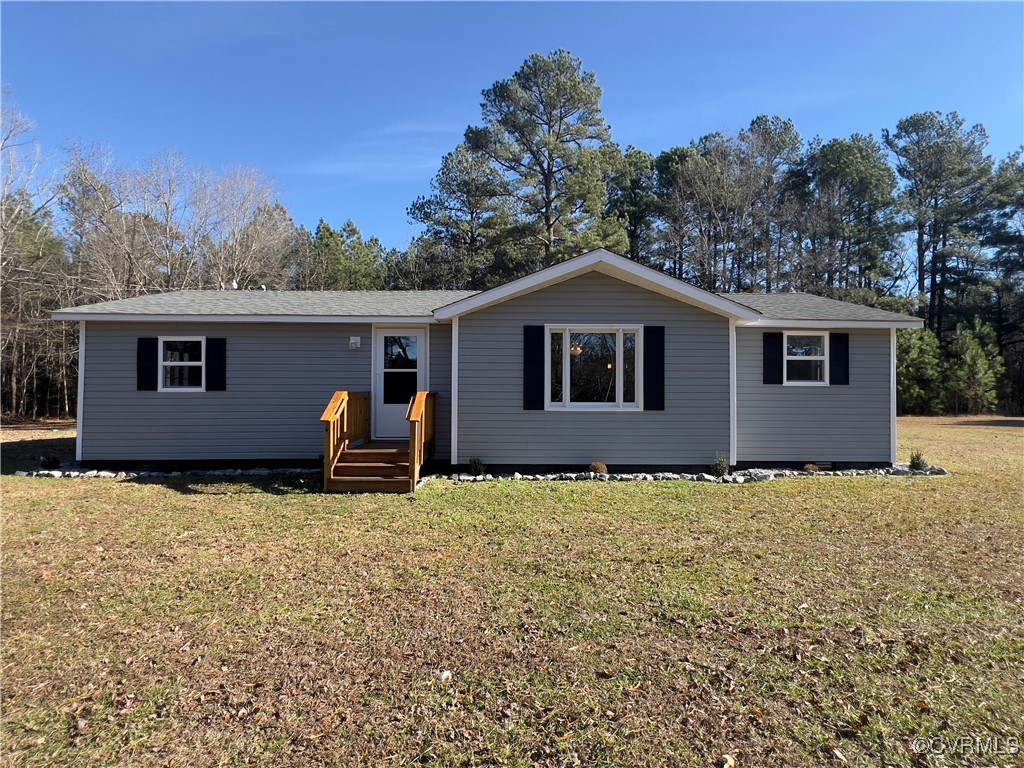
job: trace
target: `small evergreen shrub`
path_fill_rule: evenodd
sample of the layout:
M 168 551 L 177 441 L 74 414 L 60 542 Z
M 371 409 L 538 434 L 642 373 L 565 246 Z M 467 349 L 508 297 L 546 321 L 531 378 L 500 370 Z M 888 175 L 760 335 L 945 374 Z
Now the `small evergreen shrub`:
M 593 461 L 589 466 L 589 471 L 600 474 L 608 474 L 608 469 L 607 465 L 602 462 L 598 461 Z
M 817 473 L 821 471 L 819 466 L 813 463 L 804 464 L 803 471 L 808 473 L 813 474 Z
M 929 465 L 924 458 L 923 453 L 919 450 L 914 450 L 911 454 L 909 465 L 911 470 L 920 471 L 924 471 L 929 469 Z
M 471 457 L 468 463 L 469 473 L 475 476 L 481 476 L 485 474 L 486 468 L 481 458 L 477 457 Z
M 724 454 L 718 454 L 714 462 L 710 466 L 710 470 L 711 474 L 717 477 L 721 477 L 730 473 L 730 466 L 728 456 Z

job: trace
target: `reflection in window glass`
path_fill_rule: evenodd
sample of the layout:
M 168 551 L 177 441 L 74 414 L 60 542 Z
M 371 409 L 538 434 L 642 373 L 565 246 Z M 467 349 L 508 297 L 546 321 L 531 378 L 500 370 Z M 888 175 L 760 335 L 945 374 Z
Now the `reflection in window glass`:
M 820 334 L 786 334 L 786 382 L 825 382 L 825 336 Z
M 202 356 L 202 340 L 165 340 L 163 343 L 163 358 L 164 362 L 201 362 Z
M 790 381 L 824 381 L 824 360 L 799 360 L 791 359 L 787 361 L 787 379 Z
M 560 332 L 551 333 L 550 341 L 551 345 L 550 350 L 550 367 L 551 371 L 550 388 L 550 398 L 551 402 L 560 403 L 563 399 L 563 338 L 564 334 Z
M 384 369 L 394 369 L 415 370 L 417 366 L 417 336 L 384 336 Z
M 636 333 L 626 332 L 623 335 L 623 403 L 636 403 Z
M 569 350 L 570 372 L 569 370 L 570 402 L 577 403 L 616 403 L 616 333 L 569 333 Z
M 166 365 L 164 368 L 163 388 L 179 387 L 200 388 L 203 384 L 201 366 L 184 366 Z
M 162 339 L 160 353 L 160 389 L 202 389 L 204 385 L 203 372 L 203 338 L 193 338 L 191 339 Z
M 597 407 L 639 407 L 638 376 L 640 333 L 637 327 L 586 330 L 586 328 L 550 328 L 547 367 L 550 407 L 571 408 L 578 405 L 581 410 L 591 410 Z
M 791 357 L 805 357 L 824 356 L 824 337 L 820 335 L 789 335 L 787 338 L 787 355 Z

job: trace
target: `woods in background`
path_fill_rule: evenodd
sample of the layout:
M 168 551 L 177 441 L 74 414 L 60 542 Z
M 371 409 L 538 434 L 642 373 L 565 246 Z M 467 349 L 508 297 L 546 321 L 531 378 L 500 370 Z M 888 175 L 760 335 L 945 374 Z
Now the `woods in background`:
M 600 246 L 711 291 L 801 291 L 919 315 L 926 329 L 899 333 L 899 405 L 907 413 L 1022 412 L 1024 408 L 1024 167 L 1020 151 L 998 161 L 988 155 L 985 128 L 967 125 L 957 114 L 920 113 L 872 136 L 804 140 L 790 119 L 761 115 L 735 134 L 714 133 L 655 154 L 615 144 L 602 114 L 597 79 L 566 51 L 531 56 L 516 73 L 484 91 L 480 121 L 443 160 L 427 194 L 413 201 L 407 215 L 423 229 L 405 250 L 388 250 L 349 221 L 336 230 L 322 220 L 312 233 L 296 225 L 277 200 L 270 182 L 252 169 L 213 174 L 170 152 L 140 169 L 118 169 L 105 157 L 72 149 L 59 179 L 40 180 L 28 122 L 11 109 L 4 113 L 2 215 L 0 223 L 3 305 L 3 411 L 23 417 L 74 413 L 76 353 L 75 329 L 48 320 L 51 310 L 70 305 L 176 289 L 408 289 L 492 287 Z

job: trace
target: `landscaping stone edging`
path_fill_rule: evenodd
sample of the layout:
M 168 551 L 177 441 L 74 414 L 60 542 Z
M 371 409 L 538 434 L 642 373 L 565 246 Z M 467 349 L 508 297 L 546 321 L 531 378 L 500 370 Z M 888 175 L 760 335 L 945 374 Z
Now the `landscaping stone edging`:
M 166 472 L 156 471 L 137 471 L 85 470 L 71 466 L 63 466 L 58 470 L 16 471 L 14 476 L 62 479 L 125 479 L 148 478 L 165 478 L 187 476 L 218 477 L 289 475 L 315 475 L 322 471 L 317 468 L 289 468 L 273 469 L 267 468 L 208 470 L 193 470 Z
M 932 467 L 927 470 L 912 470 L 906 465 L 898 465 L 890 468 L 809 472 L 785 469 L 747 469 L 719 477 L 706 473 L 691 474 L 666 472 L 646 473 L 623 473 L 605 474 L 592 472 L 536 474 L 494 474 L 472 475 L 467 473 L 427 475 L 422 478 L 421 483 L 433 480 L 445 480 L 460 483 L 506 480 L 545 482 L 578 482 L 683 481 L 734 484 L 765 482 L 781 478 L 806 477 L 903 476 L 945 476 L 950 473 L 943 468 Z M 61 479 L 93 478 L 110 479 L 162 478 L 186 476 L 216 477 L 255 477 L 277 475 L 318 475 L 322 470 L 312 468 L 195 470 L 167 472 L 153 471 L 138 471 L 83 470 L 75 465 L 69 465 L 57 470 L 16 471 L 14 476 Z
M 605 474 L 592 472 L 535 474 L 523 474 L 519 473 L 472 475 L 467 473 L 430 475 L 422 478 L 421 483 L 433 480 L 446 480 L 458 483 L 465 483 L 501 480 L 514 480 L 544 482 L 580 481 L 609 482 L 649 481 L 682 481 L 736 484 L 766 482 L 781 478 L 808 477 L 901 476 L 946 476 L 950 473 L 943 468 L 931 467 L 927 470 L 912 470 L 906 465 L 897 465 L 891 468 L 867 469 L 856 469 L 812 472 L 784 469 L 754 469 L 742 470 L 719 477 L 706 473 L 697 474 L 664 472 L 648 473 L 617 473 Z

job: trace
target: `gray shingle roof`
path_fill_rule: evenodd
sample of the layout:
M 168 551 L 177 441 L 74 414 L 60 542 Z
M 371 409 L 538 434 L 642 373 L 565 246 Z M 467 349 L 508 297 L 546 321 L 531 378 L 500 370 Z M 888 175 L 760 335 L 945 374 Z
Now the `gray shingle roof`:
M 908 316 L 901 314 L 805 293 L 786 293 L 764 294 L 738 293 L 719 293 L 718 295 L 761 313 L 765 318 L 780 320 L 835 321 L 868 321 L 883 322 L 906 321 Z
M 476 291 L 440 290 L 432 291 L 182 291 L 148 295 L 59 310 L 55 315 L 69 319 L 86 319 L 93 315 L 155 316 L 184 317 L 194 316 L 427 317 L 436 309 L 476 294 Z M 760 313 L 767 319 L 781 320 L 890 322 L 908 320 L 905 315 L 803 293 L 752 294 L 718 293 L 724 298 Z
M 180 291 L 106 302 L 60 310 L 57 314 L 81 316 L 85 320 L 90 315 L 174 315 L 255 316 L 412 317 L 429 317 L 434 309 L 475 294 L 475 291 L 441 290 L 429 291 Z

